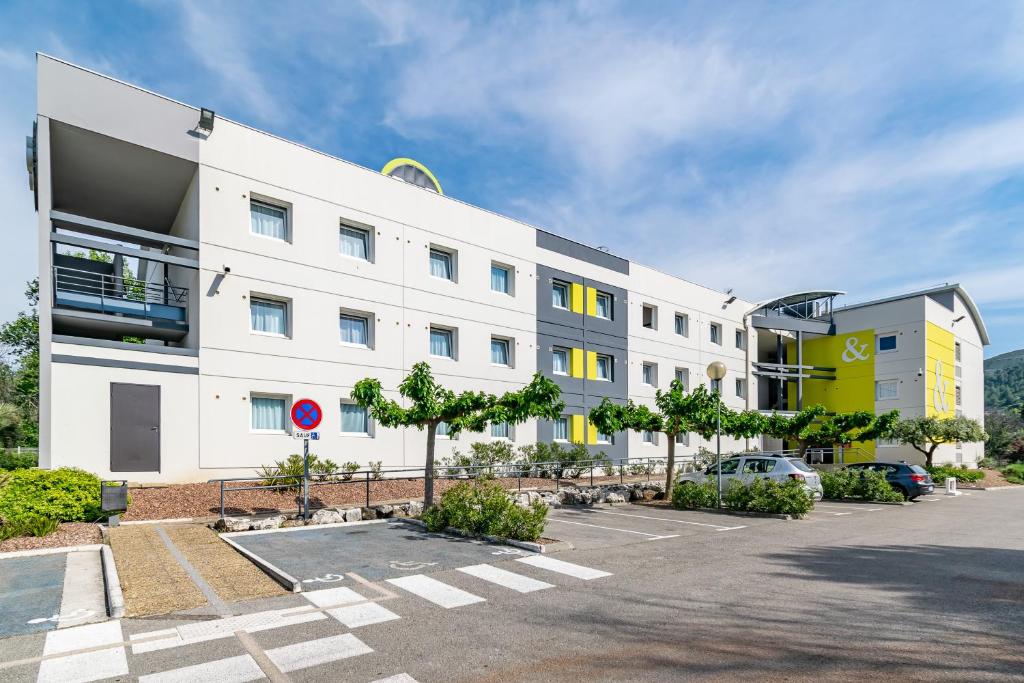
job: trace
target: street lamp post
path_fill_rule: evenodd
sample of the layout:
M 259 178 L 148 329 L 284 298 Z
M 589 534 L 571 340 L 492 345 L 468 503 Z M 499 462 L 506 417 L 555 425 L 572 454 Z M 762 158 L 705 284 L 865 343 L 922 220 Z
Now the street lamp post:
M 717 391 L 718 399 L 716 403 L 717 408 L 716 425 L 716 444 L 717 466 L 717 487 L 718 507 L 721 508 L 722 498 L 721 459 L 721 380 L 725 377 L 727 370 L 726 366 L 721 361 L 714 361 L 707 366 L 707 374 L 710 379 L 718 382 L 718 387 Z

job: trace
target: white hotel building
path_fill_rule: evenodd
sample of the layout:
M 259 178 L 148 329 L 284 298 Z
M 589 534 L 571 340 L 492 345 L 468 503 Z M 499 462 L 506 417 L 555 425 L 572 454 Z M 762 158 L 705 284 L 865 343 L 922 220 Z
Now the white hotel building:
M 899 407 L 904 414 L 964 414 L 981 420 L 983 323 L 968 295 L 955 285 L 833 311 L 836 291 L 802 293 L 756 304 L 689 282 L 445 196 L 425 168 L 399 161 L 378 172 L 350 163 L 56 59 L 38 56 L 38 113 L 28 148 L 28 166 L 38 212 L 41 359 L 40 464 L 45 467 L 77 466 L 105 476 L 144 482 L 176 482 L 244 475 L 298 450 L 286 412 L 296 398 L 314 398 L 325 410 L 315 453 L 336 461 L 419 467 L 426 449 L 423 431 L 375 427 L 347 398 L 355 381 L 374 375 L 391 394 L 414 362 L 428 361 L 441 382 L 453 389 L 499 392 L 520 387 L 538 370 L 560 384 L 567 405 L 565 418 L 439 440 L 439 458 L 476 440 L 509 439 L 518 445 L 551 440 L 581 441 L 615 458 L 664 454 L 664 436 L 629 434 L 599 435 L 586 421 L 586 412 L 605 396 L 648 403 L 677 376 L 691 387 L 706 382 L 705 366 L 718 359 L 729 368 L 721 393 L 731 408 L 793 409 L 813 399 L 841 409 Z M 981 444 L 943 447 L 938 460 L 973 462 L 981 455 Z M 905 446 L 878 444 L 877 457 L 915 457 Z M 683 454 L 711 445 L 690 434 L 678 448 Z M 727 450 L 779 445 L 724 440 Z

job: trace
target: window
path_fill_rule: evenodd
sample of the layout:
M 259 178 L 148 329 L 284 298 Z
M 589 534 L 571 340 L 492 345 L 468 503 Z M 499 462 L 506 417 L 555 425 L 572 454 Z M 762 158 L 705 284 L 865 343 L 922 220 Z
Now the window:
M 610 320 L 612 317 L 612 295 L 602 292 L 596 292 L 596 305 L 595 316 L 601 318 Z
M 603 433 L 598 431 L 596 435 L 596 443 L 600 444 L 613 445 L 614 443 L 614 439 L 613 435 Z
M 737 378 L 735 381 L 735 392 L 737 397 L 744 398 L 746 395 L 746 383 L 745 379 Z
M 341 254 L 345 256 L 368 261 L 370 260 L 370 231 L 366 229 L 345 225 L 340 225 L 339 242 L 339 249 Z
M 959 385 L 955 385 L 955 406 L 962 406 L 962 387 Z
M 490 427 L 490 433 L 492 438 L 506 439 L 510 439 L 510 428 L 508 422 L 502 422 L 500 423 L 492 423 Z
M 446 438 L 450 438 L 450 428 L 447 422 L 439 422 L 436 427 L 435 434 L 438 437 Z
M 745 330 L 737 329 L 735 331 L 735 345 L 737 349 L 746 349 L 746 339 L 744 331 Z
M 689 368 L 675 368 L 675 379 L 681 383 L 684 393 L 689 391 Z
M 652 305 L 644 304 L 642 308 L 642 324 L 644 328 L 651 329 L 657 329 L 657 307 Z
M 687 314 L 683 314 L 677 313 L 675 316 L 675 333 L 680 336 L 687 337 L 689 336 L 689 319 Z
M 559 348 L 557 348 L 552 350 L 552 370 L 553 374 L 564 375 L 568 375 L 568 350 Z
M 569 285 L 563 282 L 555 281 L 552 285 L 552 307 L 567 310 L 569 309 Z
M 756 459 L 747 459 L 744 463 L 742 474 L 764 474 L 772 472 L 775 468 L 777 461 L 769 459 L 760 458 Z
M 709 330 L 711 344 L 712 343 L 720 345 L 722 344 L 722 328 L 721 324 L 716 323 L 711 323 Z
M 452 253 L 440 250 L 435 248 L 431 248 L 429 255 L 430 275 L 437 278 L 454 281 L 453 257 Z
M 284 397 L 250 396 L 251 411 L 251 431 L 282 433 L 286 432 L 286 407 L 289 400 Z
M 642 383 L 651 386 L 657 386 L 657 368 L 656 364 L 650 363 L 643 363 L 642 368 Z
M 612 357 L 604 354 L 596 354 L 596 380 L 612 381 Z
M 721 394 L 722 387 L 721 383 L 721 379 L 710 379 L 710 388 L 713 393 Z
M 957 341 L 954 345 L 955 357 L 956 362 L 961 362 L 961 343 Z
M 883 334 L 876 336 L 876 352 L 881 353 L 897 351 L 897 334 Z
M 959 379 L 962 378 L 962 368 L 960 365 L 956 365 L 954 369 L 954 372 L 955 378 Z
M 555 419 L 553 422 L 553 440 L 563 442 L 568 441 L 568 417 L 563 416 Z
M 368 436 L 370 434 L 369 421 L 366 408 L 350 403 L 341 403 L 341 432 L 344 434 L 351 434 Z
M 740 460 L 739 458 L 721 459 L 720 468 L 721 474 L 735 474 L 738 468 Z M 709 467 L 705 470 L 705 474 L 713 475 L 717 475 L 718 469 L 718 463 Z
M 492 291 L 504 294 L 511 294 L 511 269 L 508 267 L 493 263 L 491 265 L 491 282 L 490 286 Z
M 509 367 L 511 366 L 510 353 L 510 347 L 509 340 L 498 338 L 491 338 L 491 364 Z
M 689 446 L 690 439 L 689 438 L 689 433 L 686 432 L 676 433 L 675 440 L 677 445 Z
M 339 319 L 341 343 L 351 345 L 365 347 L 369 347 L 369 321 L 367 317 L 352 314 L 342 313 Z
M 288 230 L 287 209 L 285 208 L 254 200 L 251 200 L 250 205 L 251 230 L 252 234 L 284 241 L 288 240 Z
M 644 430 L 641 434 L 642 443 L 652 445 L 656 444 L 656 439 L 655 435 L 652 431 Z
M 887 438 L 877 438 L 876 441 L 876 447 L 895 447 L 899 446 L 899 442 L 897 439 Z
M 898 380 L 880 380 L 875 382 L 876 392 L 876 400 L 883 400 L 898 399 Z
M 453 332 L 450 330 L 432 327 L 430 329 L 430 346 L 429 351 L 431 356 L 449 358 L 454 359 L 453 338 Z
M 288 332 L 287 307 L 287 302 L 260 298 L 250 295 L 250 328 L 252 332 L 280 336 L 287 336 Z

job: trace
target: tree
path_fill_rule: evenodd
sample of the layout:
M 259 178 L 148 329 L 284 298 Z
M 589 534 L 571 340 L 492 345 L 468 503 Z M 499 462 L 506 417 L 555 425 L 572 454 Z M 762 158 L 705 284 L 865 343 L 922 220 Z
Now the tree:
M 20 415 L 15 426 L 6 426 L 4 438 L 7 446 L 12 438 L 20 445 L 32 446 L 38 444 L 39 364 L 39 321 L 37 308 L 39 295 L 38 278 L 26 284 L 25 295 L 30 306 L 29 312 L 20 312 L 14 320 L 0 325 L 0 346 L 3 350 L 4 366 L 0 373 L 3 392 L 2 400 L 16 405 Z
M 987 437 L 985 431 L 977 421 L 962 416 L 950 418 L 924 417 L 914 417 L 898 421 L 885 435 L 899 440 L 925 455 L 927 467 L 932 467 L 934 451 L 941 445 L 947 443 L 984 441 Z
M 601 433 L 612 433 L 624 430 L 660 432 L 668 439 L 668 452 L 666 464 L 666 491 L 670 491 L 674 476 L 676 435 L 695 431 L 707 440 L 716 434 L 720 405 L 722 433 L 733 437 L 748 437 L 760 434 L 762 420 L 760 415 L 754 411 L 737 412 L 725 407 L 717 393 L 711 393 L 702 384 L 687 395 L 680 381 L 674 379 L 668 392 L 657 390 L 655 404 L 658 412 L 652 411 L 649 407 L 628 401 L 625 405 L 616 404 L 605 398 L 599 406 L 590 412 L 589 420 Z
M 1019 461 L 1024 460 L 1024 411 L 1020 415 L 1015 411 L 994 410 L 986 414 L 985 429 L 987 436 L 985 443 L 985 457 L 1001 460 Z
M 799 456 L 803 458 L 808 448 L 826 448 L 847 445 L 857 441 L 869 441 L 887 435 L 898 419 L 898 411 L 891 411 L 877 416 L 870 411 L 830 412 L 823 405 L 814 405 L 803 409 L 793 415 L 773 413 L 764 420 L 764 433 L 771 437 L 798 442 Z
M 560 389 L 550 380 L 537 373 L 529 384 L 518 391 L 508 392 L 499 397 L 488 393 L 467 391 L 458 394 L 436 383 L 428 363 L 418 362 L 399 385 L 398 392 L 411 404 L 407 408 L 383 396 L 380 381 L 375 378 L 366 378 L 356 383 L 351 394 L 352 399 L 359 405 L 367 409 L 371 417 L 383 427 L 414 427 L 427 432 L 424 505 L 428 507 L 433 504 L 434 457 L 437 425 L 443 422 L 449 426 L 449 433 L 452 437 L 461 431 L 480 432 L 490 423 L 518 424 L 530 418 L 554 419 L 560 416 L 565 406 L 560 399 Z

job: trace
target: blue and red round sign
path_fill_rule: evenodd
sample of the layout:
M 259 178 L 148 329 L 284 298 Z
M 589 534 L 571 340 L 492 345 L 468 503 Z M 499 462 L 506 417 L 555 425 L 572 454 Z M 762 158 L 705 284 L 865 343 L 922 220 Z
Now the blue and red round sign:
M 291 408 L 291 418 L 295 426 L 301 430 L 306 431 L 315 429 L 320 423 L 322 419 L 322 411 L 319 405 L 314 401 L 310 399 L 298 399 Z

